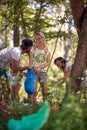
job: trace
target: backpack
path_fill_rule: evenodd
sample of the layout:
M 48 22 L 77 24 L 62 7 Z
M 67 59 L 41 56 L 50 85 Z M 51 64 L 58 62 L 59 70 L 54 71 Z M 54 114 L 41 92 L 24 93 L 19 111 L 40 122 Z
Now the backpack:
M 26 92 L 26 94 L 27 92 L 29 96 L 30 95 L 34 93 L 35 89 L 36 77 L 33 71 L 31 70 L 27 70 L 26 77 L 26 78 L 24 82 L 24 88 Z

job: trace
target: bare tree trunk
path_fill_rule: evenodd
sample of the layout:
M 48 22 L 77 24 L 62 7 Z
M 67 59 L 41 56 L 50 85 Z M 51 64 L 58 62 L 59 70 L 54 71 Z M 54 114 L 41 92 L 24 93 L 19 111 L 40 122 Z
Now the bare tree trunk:
M 75 26 L 77 30 L 79 40 L 78 42 L 77 53 L 75 58 L 75 62 L 72 70 L 72 87 L 74 90 L 75 91 L 79 90 L 80 85 L 81 83 L 81 79 L 80 79 L 83 74 L 83 72 L 86 66 L 87 62 L 87 9 L 84 8 L 84 0 L 70 0 L 72 12 L 74 20 Z
M 78 33 L 81 29 L 83 19 L 82 16 L 83 18 L 84 6 L 84 0 L 70 0 L 72 12 L 74 19 L 75 26 L 77 30 Z
M 82 23 L 81 31 L 79 35 L 79 40 L 78 45 L 77 52 L 75 60 L 75 63 L 73 67 L 72 74 L 72 85 L 74 88 L 75 89 L 79 89 L 80 83 L 81 82 L 80 77 L 82 76 L 84 68 L 86 67 L 87 61 L 87 8 L 84 12 L 83 25 Z
M 19 46 L 19 27 L 15 25 L 14 28 L 13 40 L 14 44 L 15 47 Z

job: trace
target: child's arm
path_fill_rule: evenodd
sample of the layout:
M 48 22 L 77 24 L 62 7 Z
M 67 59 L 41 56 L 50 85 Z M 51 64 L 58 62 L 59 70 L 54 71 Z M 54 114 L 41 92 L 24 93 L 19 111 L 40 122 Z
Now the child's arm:
M 28 68 L 31 69 L 32 69 L 33 59 L 33 51 L 31 49 L 29 59 L 29 63 Z
M 46 56 L 47 54 L 46 59 L 46 63 L 38 67 L 36 70 L 38 72 L 43 69 L 47 67 L 50 63 L 50 51 L 48 51 L 48 47 L 47 49 L 48 53 L 47 51 Z
M 64 77 L 58 80 L 59 81 L 58 85 L 60 85 L 66 82 L 67 78 L 70 77 L 71 73 L 71 71 L 72 67 L 69 67 L 67 71 L 68 72 L 64 72 Z

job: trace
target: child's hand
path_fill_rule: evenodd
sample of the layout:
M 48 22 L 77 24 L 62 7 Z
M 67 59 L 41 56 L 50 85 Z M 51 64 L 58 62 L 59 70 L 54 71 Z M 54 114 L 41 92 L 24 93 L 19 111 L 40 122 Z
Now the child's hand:
M 57 110 L 59 109 L 55 106 L 51 106 L 51 110 L 55 112 L 59 111 Z
M 37 67 L 35 70 L 36 73 L 39 73 L 41 69 L 40 67 Z
M 58 79 L 56 78 L 55 77 L 54 82 L 58 82 Z
M 32 67 L 30 66 L 28 66 L 28 69 L 32 69 Z

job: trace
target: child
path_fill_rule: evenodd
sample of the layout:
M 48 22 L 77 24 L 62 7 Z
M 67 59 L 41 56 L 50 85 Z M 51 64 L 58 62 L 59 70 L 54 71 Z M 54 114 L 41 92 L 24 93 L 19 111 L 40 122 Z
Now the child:
M 37 80 L 35 87 L 35 91 L 33 95 L 32 96 L 32 102 L 34 106 L 36 103 L 37 87 L 37 82 L 41 83 L 40 84 L 40 85 L 42 92 L 43 97 L 43 101 L 46 99 L 47 93 L 46 87 L 47 79 L 46 71 L 48 66 L 50 62 L 50 52 L 48 48 L 45 43 L 45 38 L 43 33 L 41 32 L 37 33 L 35 35 L 35 45 L 32 49 L 30 53 L 29 66 L 30 69 L 33 67 L 35 71 L 35 73 Z
M 30 51 L 33 45 L 33 41 L 30 39 L 24 38 L 26 39 L 23 39 L 20 46 L 18 47 L 10 47 L 10 48 L 8 47 L 2 50 L 0 50 L 0 81 L 2 77 L 3 79 L 3 75 L 4 76 L 6 83 L 6 90 L 7 88 L 6 92 L 7 90 L 6 94 L 7 92 L 6 97 L 6 101 L 7 99 L 7 95 L 9 95 L 10 91 L 10 87 L 8 83 L 9 83 L 9 81 L 7 71 L 8 66 L 7 68 L 7 66 L 11 64 L 11 69 L 13 73 L 18 74 L 16 73 L 20 71 L 21 72 L 29 68 L 27 67 L 29 66 L 25 66 L 23 67 L 19 66 L 19 62 L 21 55 L 25 53 L 29 54 Z M 2 84 L 2 83 L 1 81 L 1 85 L 3 88 L 1 89 L 5 89 L 4 88 Z
M 60 85 L 65 82 L 66 82 L 66 79 L 71 76 L 72 64 L 72 62 L 71 61 L 67 61 L 63 58 L 61 57 L 57 57 L 54 61 L 54 63 L 57 67 L 63 71 L 64 75 L 63 77 L 58 80 L 59 82 L 58 86 L 59 85 Z

